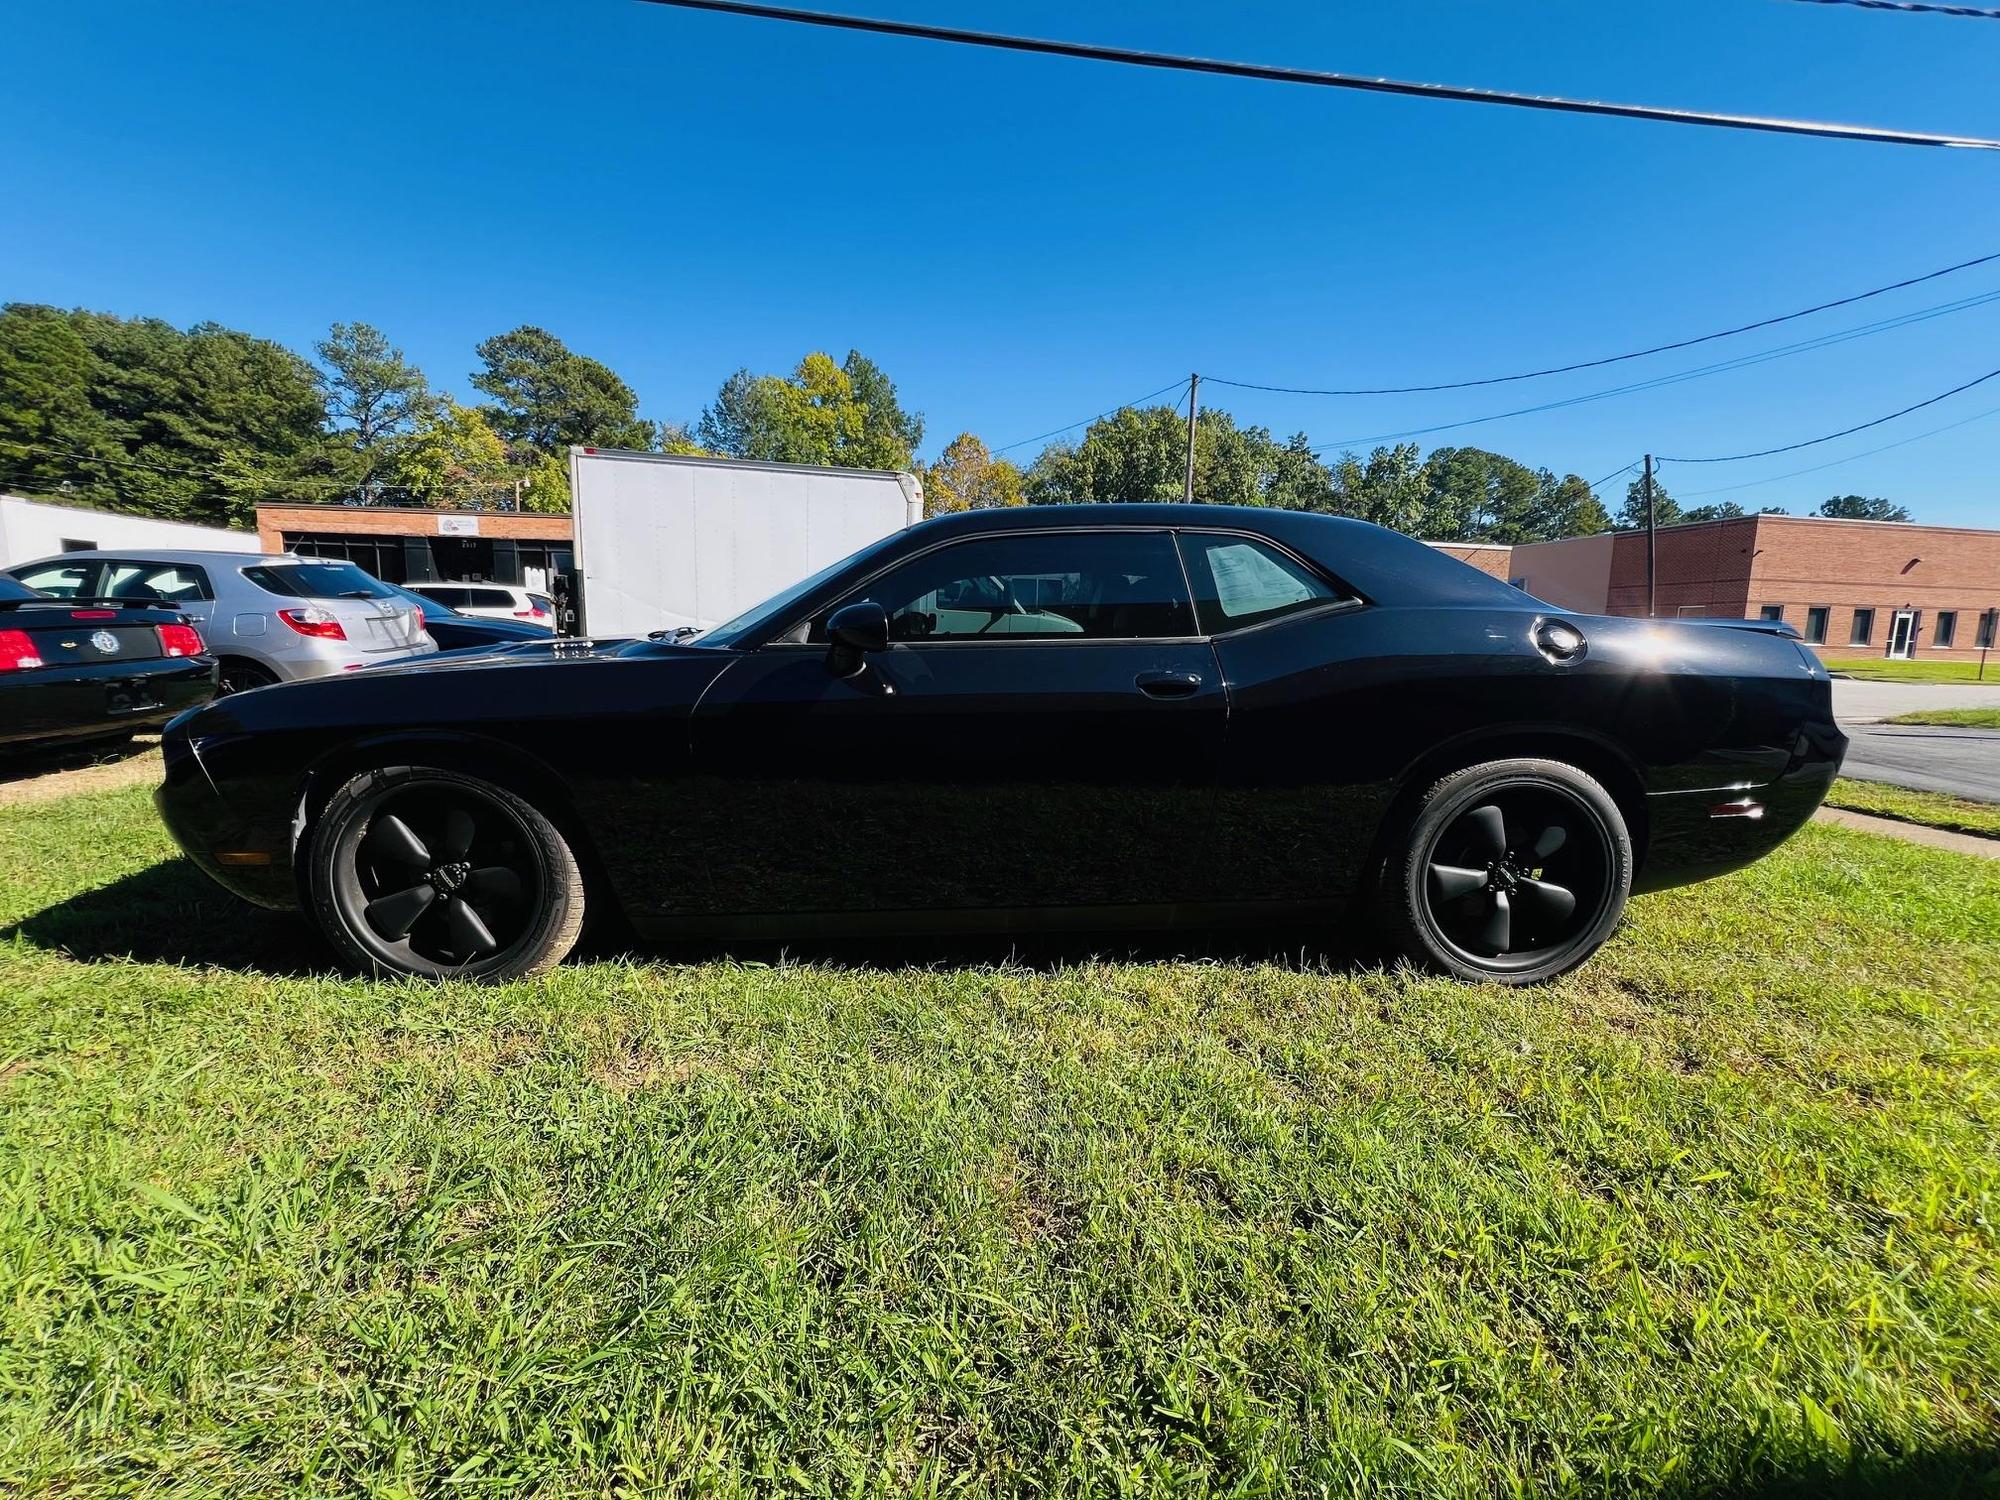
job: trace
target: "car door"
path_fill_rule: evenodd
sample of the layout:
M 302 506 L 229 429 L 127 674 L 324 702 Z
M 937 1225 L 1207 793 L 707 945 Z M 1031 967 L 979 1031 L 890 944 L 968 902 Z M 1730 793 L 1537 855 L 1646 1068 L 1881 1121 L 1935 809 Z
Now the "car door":
M 1183 570 L 1166 530 L 1077 530 L 992 533 L 943 544 L 894 565 L 835 605 L 873 599 L 889 613 L 890 645 L 843 676 L 828 659 L 824 609 L 789 640 L 743 655 L 706 693 L 692 728 L 706 901 L 718 912 L 978 912 L 1169 906 L 1183 899 L 1207 843 L 1212 789 L 1227 705 L 1212 649 L 1197 634 Z
M 1236 533 L 1185 531 L 1180 539 L 1201 626 L 1210 636 L 1231 700 L 1230 722 L 1218 775 L 1216 833 L 1212 855 L 1203 867 L 1211 900 L 1301 906 L 1350 896 L 1378 831 L 1388 789 L 1382 766 L 1402 738 L 1397 697 L 1382 695 L 1382 666 L 1395 660 L 1380 636 L 1382 622 L 1335 580 L 1267 537 Z

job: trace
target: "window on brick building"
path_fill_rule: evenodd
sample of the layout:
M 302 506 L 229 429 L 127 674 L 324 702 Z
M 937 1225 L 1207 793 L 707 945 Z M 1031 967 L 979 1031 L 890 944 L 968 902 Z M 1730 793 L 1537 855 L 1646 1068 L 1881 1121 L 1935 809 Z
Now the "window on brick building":
M 1936 617 L 1934 625 L 1933 645 L 1940 648 L 1950 648 L 1954 643 L 1956 628 L 1956 611 L 1940 611 Z
M 1853 645 L 1867 645 L 1870 641 L 1875 613 L 1873 609 L 1855 609 L 1853 617 L 1849 643 Z
M 1781 622 L 1783 618 L 1783 605 L 1763 605 L 1760 610 L 1760 620 L 1768 622 Z
M 1805 638 L 1808 643 L 1820 644 L 1826 641 L 1829 616 L 1829 609 L 1824 606 L 1808 607 L 1806 621 Z
M 1977 631 L 1976 644 L 1979 649 L 1987 649 L 1995 645 L 1996 629 L 2000 627 L 2000 610 L 1989 609 L 1981 614 Z

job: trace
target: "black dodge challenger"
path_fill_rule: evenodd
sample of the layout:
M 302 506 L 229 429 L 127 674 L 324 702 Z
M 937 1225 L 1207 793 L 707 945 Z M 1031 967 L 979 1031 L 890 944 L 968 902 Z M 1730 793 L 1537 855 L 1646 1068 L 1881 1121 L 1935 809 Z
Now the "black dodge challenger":
M 1150 505 L 973 511 L 934 520 L 871 546 L 690 641 L 550 642 L 230 696 L 170 725 L 159 805 L 177 840 L 209 875 L 253 903 L 310 909 L 337 948 L 364 968 L 429 976 L 512 977 L 559 962 L 577 939 L 587 905 L 620 913 L 641 936 L 734 936 L 1191 923 L 1280 914 L 1366 924 L 1415 961 L 1461 977 L 1527 984 L 1573 968 L 1606 940 L 1629 895 L 1739 868 L 1783 842 L 1817 807 L 1844 754 L 1826 671 L 1786 625 L 1571 616 L 1393 531 L 1322 515 L 1209 506 Z

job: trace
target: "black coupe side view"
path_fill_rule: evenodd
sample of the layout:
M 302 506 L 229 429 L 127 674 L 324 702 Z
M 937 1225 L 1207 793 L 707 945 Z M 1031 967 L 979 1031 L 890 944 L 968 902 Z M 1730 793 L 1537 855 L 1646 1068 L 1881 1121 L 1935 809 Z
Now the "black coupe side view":
M 0 575 L 0 753 L 123 741 L 215 696 L 218 666 L 196 628 L 171 604 L 143 604 L 127 599 L 57 599 Z
M 556 964 L 578 938 L 586 907 L 618 913 L 643 937 L 1208 924 L 1285 913 L 1383 930 L 1410 959 L 1455 976 L 1520 984 L 1551 978 L 1585 960 L 1616 926 L 1628 895 L 1721 874 L 1763 856 L 1810 818 L 1844 755 L 1826 671 L 1786 625 L 1569 616 L 1407 537 L 1359 522 L 1285 511 L 1151 504 L 971 512 L 931 521 L 866 548 L 730 622 L 687 641 L 554 642 L 277 687 L 217 702 L 170 725 L 160 807 L 176 838 L 209 875 L 253 903 L 309 909 L 342 954 L 374 971 L 499 979 Z

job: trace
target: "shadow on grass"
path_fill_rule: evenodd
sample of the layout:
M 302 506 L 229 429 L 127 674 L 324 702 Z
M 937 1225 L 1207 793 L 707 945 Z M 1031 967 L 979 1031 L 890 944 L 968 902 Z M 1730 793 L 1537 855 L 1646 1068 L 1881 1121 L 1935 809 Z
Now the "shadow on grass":
M 2000 1444 L 1939 1445 L 1903 1454 L 1866 1454 L 1847 1467 L 1807 1463 L 1785 1470 L 1752 1480 L 1670 1482 L 1650 1492 L 1676 1500 L 1916 1500 L 1963 1500 L 2000 1495 Z M 1609 1485 L 1603 1492 L 1619 1493 L 1618 1485 Z
M 1143 963 L 1191 960 L 1236 965 L 1268 963 L 1353 970 L 1379 960 L 1359 948 L 1303 927 L 1204 930 L 962 934 L 890 939 L 823 936 L 800 940 L 760 940 L 642 942 L 608 924 L 586 936 L 573 961 L 622 958 L 637 962 L 697 963 L 720 960 L 823 965 L 888 971 L 984 965 L 1051 969 L 1094 960 Z M 125 959 L 293 977 L 338 970 L 337 957 L 305 916 L 255 908 L 216 889 L 188 860 L 172 859 L 47 907 L 0 931 L 0 941 L 17 937 L 83 961 Z
M 200 966 L 213 965 L 242 972 L 294 977 L 333 970 L 335 958 L 309 922 L 299 914 L 270 912 L 246 904 L 219 890 L 188 860 L 176 858 L 61 901 L 0 931 L 0 942 L 19 936 L 41 948 L 64 952 L 79 960 L 119 959 Z
M 0 753 L 0 787 L 65 772 L 112 766 L 159 749 L 159 736 L 154 732 L 135 738 L 103 737 L 65 745 L 46 745 Z

